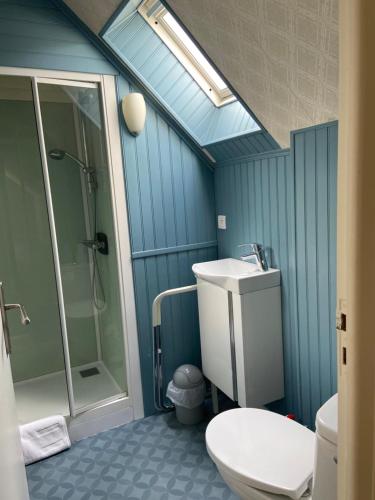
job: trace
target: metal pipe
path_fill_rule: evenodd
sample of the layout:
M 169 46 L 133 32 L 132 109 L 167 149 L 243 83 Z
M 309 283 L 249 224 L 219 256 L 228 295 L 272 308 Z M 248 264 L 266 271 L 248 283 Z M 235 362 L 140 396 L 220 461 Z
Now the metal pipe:
M 153 351 L 154 373 L 154 402 L 155 408 L 159 411 L 170 410 L 174 408 L 174 404 L 168 403 L 164 400 L 163 391 L 163 355 L 161 345 L 160 325 L 154 327 L 154 344 Z

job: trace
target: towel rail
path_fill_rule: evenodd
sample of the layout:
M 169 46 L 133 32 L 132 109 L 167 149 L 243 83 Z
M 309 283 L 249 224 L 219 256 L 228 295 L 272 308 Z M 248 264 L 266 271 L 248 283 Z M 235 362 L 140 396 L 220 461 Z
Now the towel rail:
M 159 411 L 170 410 L 174 408 L 174 405 L 165 401 L 163 394 L 163 356 L 161 336 L 161 306 L 163 299 L 167 297 L 185 293 L 192 292 L 197 290 L 197 285 L 191 285 L 167 290 L 162 292 L 156 296 L 153 302 L 152 309 L 153 342 L 153 363 L 154 385 L 154 400 L 155 408 Z

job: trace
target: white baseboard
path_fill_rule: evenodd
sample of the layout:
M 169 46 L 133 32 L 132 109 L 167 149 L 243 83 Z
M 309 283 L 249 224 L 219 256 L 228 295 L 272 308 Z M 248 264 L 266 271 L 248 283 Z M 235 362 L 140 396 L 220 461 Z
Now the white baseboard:
M 129 423 L 134 420 L 134 415 L 133 408 L 127 404 L 126 401 L 113 402 L 83 413 L 73 418 L 67 418 L 67 424 L 70 438 L 72 442 L 75 442 L 97 434 L 104 431 Z

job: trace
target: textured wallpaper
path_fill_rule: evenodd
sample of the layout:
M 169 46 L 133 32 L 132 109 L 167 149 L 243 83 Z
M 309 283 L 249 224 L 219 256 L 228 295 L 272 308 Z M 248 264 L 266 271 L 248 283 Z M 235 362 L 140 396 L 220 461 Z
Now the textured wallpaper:
M 167 0 L 171 7 L 217 66 L 266 128 L 282 147 L 289 146 L 289 131 L 337 119 L 338 114 L 338 0 Z

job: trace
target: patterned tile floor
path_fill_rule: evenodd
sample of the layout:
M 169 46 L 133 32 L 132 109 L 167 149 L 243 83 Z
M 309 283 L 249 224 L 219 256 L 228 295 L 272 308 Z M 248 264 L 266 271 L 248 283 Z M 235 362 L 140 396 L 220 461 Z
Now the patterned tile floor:
M 177 422 L 173 413 L 155 415 L 142 420 L 97 435 L 74 444 L 71 449 L 55 456 L 27 467 L 27 473 L 31 500 L 182 500 L 233 500 L 237 498 L 228 488 L 219 475 L 215 466 L 207 454 L 204 441 L 204 434 L 207 422 L 194 426 L 183 426 Z

